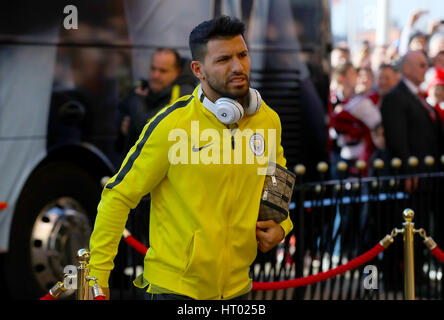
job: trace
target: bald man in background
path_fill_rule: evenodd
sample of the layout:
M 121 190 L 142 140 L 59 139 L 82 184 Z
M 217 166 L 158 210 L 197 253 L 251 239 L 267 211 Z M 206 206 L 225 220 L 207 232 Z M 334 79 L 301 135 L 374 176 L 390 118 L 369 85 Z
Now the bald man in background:
M 424 79 L 428 66 L 427 59 L 423 52 L 419 51 L 410 51 L 403 57 L 401 66 L 402 78 L 398 85 L 390 92 L 385 96 L 382 102 L 381 110 L 387 149 L 391 158 L 396 157 L 401 159 L 405 169 L 409 156 L 416 156 L 421 162 L 420 171 L 425 169 L 422 164 L 425 156 L 430 155 L 437 157 L 442 154 L 442 150 L 443 141 L 441 124 L 435 111 L 425 100 L 420 90 L 420 86 Z M 412 188 L 406 186 L 407 191 Z
M 184 95 L 191 94 L 195 88 L 196 81 L 188 66 L 184 66 L 183 60 L 175 49 L 167 48 L 157 48 L 151 58 L 151 65 L 148 74 L 148 79 L 140 82 L 134 89 L 133 87 L 120 104 L 119 109 L 123 116 L 121 128 L 121 132 L 123 136 L 127 136 L 127 145 L 123 147 L 124 155 L 134 145 L 147 122 L 159 111 L 167 105 L 172 104 L 175 100 Z

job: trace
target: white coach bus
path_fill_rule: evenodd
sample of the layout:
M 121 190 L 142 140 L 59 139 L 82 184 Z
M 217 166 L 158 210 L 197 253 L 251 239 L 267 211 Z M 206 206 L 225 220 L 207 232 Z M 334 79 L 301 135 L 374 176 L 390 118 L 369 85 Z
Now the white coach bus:
M 173 47 L 189 59 L 188 36 L 193 27 L 202 21 L 221 14 L 237 16 L 247 24 L 246 37 L 252 56 L 252 85 L 258 88 L 265 99 L 281 116 L 289 167 L 310 158 L 321 160 L 326 138 L 322 135 L 325 107 L 322 86 L 326 71 L 319 67 L 325 64 L 331 42 L 329 0 L 155 0 L 35 1 L 18 0 L 2 3 L 0 13 L 0 170 L 1 174 L 0 201 L 8 205 L 0 213 L 0 253 L 2 284 L 6 284 L 8 298 L 38 298 L 58 281 L 62 280 L 64 266 L 75 263 L 75 254 L 79 248 L 87 247 L 101 191 L 101 178 L 114 175 L 122 160 L 118 103 L 134 82 L 147 76 L 151 55 L 156 47 Z

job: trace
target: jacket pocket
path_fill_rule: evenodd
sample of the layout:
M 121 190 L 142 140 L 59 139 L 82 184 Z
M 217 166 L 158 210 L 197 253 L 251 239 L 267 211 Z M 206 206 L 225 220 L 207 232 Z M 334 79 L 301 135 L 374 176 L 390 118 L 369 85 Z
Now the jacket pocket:
M 221 265 L 218 252 L 219 250 L 211 240 L 204 236 L 200 230 L 195 232 L 189 244 L 188 259 L 180 282 L 180 286 L 186 294 L 197 299 L 207 299 L 218 296 L 220 292 L 219 284 L 222 265 Z
M 189 249 L 187 254 L 188 258 L 182 277 L 193 282 L 204 282 L 208 281 L 208 276 L 212 281 L 214 274 L 216 265 L 215 264 L 216 259 L 215 258 L 213 250 L 209 249 L 208 241 L 203 241 L 201 231 L 197 231 L 193 233 L 192 238 L 188 247 Z
M 187 247 L 186 254 L 186 259 L 185 268 L 183 274 L 186 274 L 189 270 L 195 255 L 196 245 L 196 232 L 194 232 L 189 243 Z

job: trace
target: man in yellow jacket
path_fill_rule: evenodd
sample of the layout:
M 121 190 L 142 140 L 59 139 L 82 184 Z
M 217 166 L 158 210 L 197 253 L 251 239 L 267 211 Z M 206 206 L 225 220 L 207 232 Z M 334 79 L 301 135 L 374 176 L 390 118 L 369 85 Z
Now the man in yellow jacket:
M 110 179 L 103 191 L 90 244 L 90 275 L 97 277 L 100 285 L 107 289 L 109 276 L 129 211 L 137 206 L 143 196 L 151 193 L 150 230 L 150 247 L 144 259 L 144 271 L 139 283 L 147 287 L 151 298 L 231 299 L 243 297 L 252 289 L 249 268 L 257 255 L 257 248 L 265 252 L 276 246 L 294 228 L 289 217 L 279 224 L 274 221 L 257 221 L 267 166 L 273 162 L 285 167 L 286 162 L 281 144 L 281 128 L 279 116 L 261 100 L 259 93 L 249 87 L 250 59 L 243 36 L 244 26 L 242 22 L 228 17 L 222 17 L 200 23 L 190 34 L 190 47 L 193 59 L 191 67 L 200 84 L 191 95 L 185 96 L 160 111 L 144 128 L 137 142 L 128 153 L 118 173 Z

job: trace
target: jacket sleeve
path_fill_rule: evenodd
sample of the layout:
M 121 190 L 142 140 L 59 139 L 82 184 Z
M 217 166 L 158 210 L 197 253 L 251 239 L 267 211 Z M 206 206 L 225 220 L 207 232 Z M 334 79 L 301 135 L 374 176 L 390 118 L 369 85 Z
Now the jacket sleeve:
M 108 279 L 111 271 L 114 267 L 113 261 L 117 253 L 118 247 L 130 210 L 135 208 L 143 197 L 152 191 L 166 175 L 169 167 L 168 154 L 168 143 L 169 119 L 164 119 L 161 112 L 157 117 L 151 120 L 144 128 L 137 142 L 131 149 L 124 160 L 119 172 L 109 180 L 102 192 L 101 200 L 99 204 L 93 232 L 90 239 L 91 256 L 89 266 L 91 276 L 95 276 L 102 287 L 108 287 Z
M 386 147 L 392 157 L 399 157 L 404 163 L 410 154 L 408 143 L 408 121 L 405 110 L 405 104 L 397 94 L 392 93 L 386 96 L 383 100 L 381 108 L 383 126 L 384 128 L 384 133 L 386 141 Z

